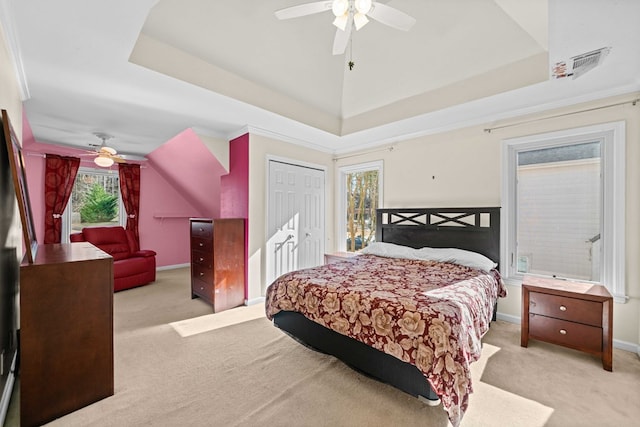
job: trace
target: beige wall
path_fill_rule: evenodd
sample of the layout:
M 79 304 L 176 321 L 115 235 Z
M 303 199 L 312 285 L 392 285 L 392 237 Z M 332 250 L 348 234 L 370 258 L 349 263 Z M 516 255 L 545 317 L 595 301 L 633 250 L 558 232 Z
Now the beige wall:
M 8 46 L 4 37 L 4 30 L 0 25 L 0 109 L 7 110 L 11 123 L 20 141 L 22 141 L 22 105 L 19 92 L 19 86 L 15 74 L 13 64 L 13 60 L 9 52 Z M 17 202 L 10 235 L 9 233 L 7 246 L 15 246 L 21 249 L 22 241 L 20 219 L 17 210 Z M 22 258 L 20 249 L 18 258 Z
M 531 122 L 494 130 L 490 133 L 484 132 L 485 127 L 508 124 L 593 108 L 636 98 L 639 94 L 633 96 L 619 97 L 501 123 L 486 124 L 435 135 L 426 136 L 394 144 L 392 151 L 382 149 L 372 153 L 338 160 L 335 167 L 377 160 L 384 160 L 384 185 L 383 206 L 391 207 L 501 206 L 501 143 L 504 139 L 622 120 L 626 121 L 626 218 L 626 291 L 630 298 L 626 304 L 614 304 L 614 339 L 637 346 L 640 341 L 640 270 L 637 261 L 640 257 L 639 228 L 640 200 L 640 104 L 636 106 L 629 104 Z M 521 303 L 520 286 L 508 286 L 509 296 L 499 302 L 498 312 L 513 320 L 520 317 Z
M 265 264 L 267 204 L 266 198 L 267 186 L 267 157 L 272 156 L 290 160 L 294 163 L 298 162 L 326 167 L 325 184 L 325 248 L 332 248 L 333 230 L 333 187 L 333 162 L 331 154 L 305 148 L 259 135 L 251 134 L 249 145 L 249 269 L 248 273 L 249 279 L 248 300 L 251 301 L 264 295 L 267 286 Z
M 13 65 L 13 59 L 9 51 L 8 45 L 4 37 L 4 30 L 0 25 L 0 108 L 8 111 L 10 119 L 17 135 L 22 141 L 22 106 L 20 98 L 18 82 L 15 75 L 15 71 Z

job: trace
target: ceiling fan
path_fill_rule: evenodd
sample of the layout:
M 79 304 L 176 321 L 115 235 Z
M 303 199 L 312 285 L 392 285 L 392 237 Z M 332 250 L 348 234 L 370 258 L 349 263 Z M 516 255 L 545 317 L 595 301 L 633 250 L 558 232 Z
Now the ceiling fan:
M 103 167 L 108 167 L 113 166 L 114 162 L 121 163 L 125 162 L 124 158 L 118 155 L 116 150 L 112 147 L 106 146 L 106 140 L 113 138 L 109 135 L 101 132 L 97 132 L 93 134 L 101 140 L 101 144 L 89 144 L 95 147 L 95 151 L 91 151 L 91 155 L 95 155 L 94 162 L 97 165 Z
M 285 8 L 275 12 L 275 16 L 281 20 L 300 17 L 331 10 L 335 17 L 333 24 L 338 28 L 334 39 L 333 50 L 333 55 L 340 55 L 344 53 L 350 38 L 353 26 L 358 30 L 368 23 L 370 18 L 396 29 L 407 31 L 415 24 L 416 20 L 407 14 L 399 10 L 382 3 L 370 0 L 333 0 L 331 1 L 318 1 Z

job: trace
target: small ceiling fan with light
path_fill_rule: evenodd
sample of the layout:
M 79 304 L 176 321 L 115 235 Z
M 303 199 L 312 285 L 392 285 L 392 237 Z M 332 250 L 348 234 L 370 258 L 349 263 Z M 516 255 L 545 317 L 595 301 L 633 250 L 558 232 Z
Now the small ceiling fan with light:
M 120 163 L 124 163 L 125 159 L 118 155 L 115 149 L 106 145 L 106 141 L 112 138 L 111 136 L 105 133 L 97 132 L 93 134 L 101 140 L 101 144 L 89 144 L 95 147 L 95 151 L 91 151 L 91 155 L 95 155 L 94 162 L 95 164 L 101 167 L 108 167 L 112 166 L 115 162 Z
M 335 17 L 333 24 L 338 28 L 334 39 L 333 50 L 333 55 L 340 55 L 344 53 L 350 39 L 353 25 L 357 31 L 369 22 L 369 18 L 396 29 L 407 31 L 415 24 L 416 20 L 407 14 L 399 10 L 382 3 L 370 0 L 333 0 L 331 1 L 319 1 L 297 5 L 276 11 L 275 16 L 281 20 L 289 19 L 306 16 L 331 10 Z

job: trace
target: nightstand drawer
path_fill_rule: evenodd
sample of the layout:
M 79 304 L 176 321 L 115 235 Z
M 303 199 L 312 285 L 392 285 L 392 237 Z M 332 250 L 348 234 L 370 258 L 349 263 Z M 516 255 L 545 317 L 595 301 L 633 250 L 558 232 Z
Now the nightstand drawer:
M 602 351 L 602 329 L 596 327 L 538 315 L 531 313 L 529 316 L 529 335 L 530 337 L 576 349 L 593 353 L 598 353 Z
M 580 299 L 547 294 L 535 292 L 530 292 L 529 311 L 531 313 L 570 321 L 598 327 L 602 327 L 602 303 Z

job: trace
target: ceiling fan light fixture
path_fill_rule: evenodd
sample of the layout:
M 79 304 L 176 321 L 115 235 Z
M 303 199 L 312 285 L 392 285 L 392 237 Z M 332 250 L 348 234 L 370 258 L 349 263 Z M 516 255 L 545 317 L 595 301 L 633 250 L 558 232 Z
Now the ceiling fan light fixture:
M 367 17 L 362 13 L 356 13 L 354 16 L 354 23 L 356 30 L 358 30 L 365 26 L 369 21 Z
M 333 22 L 333 26 L 334 25 L 341 30 L 345 32 L 348 20 L 348 13 L 343 14 L 345 15 L 337 16 Z
M 353 33 L 353 26 L 358 31 L 372 19 L 382 24 L 398 30 L 409 31 L 416 21 L 413 17 L 387 4 L 388 0 L 342 0 L 320 1 L 315 0 L 278 10 L 274 13 L 278 19 L 288 19 L 317 14 L 331 10 L 334 15 L 333 25 L 338 28 L 335 33 L 332 51 L 333 55 L 342 55 L 351 41 Z M 349 68 L 353 68 L 352 61 Z
M 355 0 L 355 7 L 358 13 L 363 14 L 363 15 L 368 13 L 371 9 L 372 5 L 372 0 Z
M 346 14 L 348 10 L 349 6 L 349 1 L 347 0 L 333 0 L 332 7 L 332 11 L 336 17 L 340 17 Z
M 116 155 L 117 153 L 117 152 L 114 148 L 106 146 L 104 146 L 100 149 L 110 154 L 111 155 Z
M 97 165 L 101 167 L 109 167 L 113 165 L 115 161 L 111 158 L 106 156 L 100 155 L 94 159 L 94 163 Z

